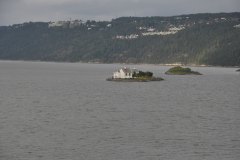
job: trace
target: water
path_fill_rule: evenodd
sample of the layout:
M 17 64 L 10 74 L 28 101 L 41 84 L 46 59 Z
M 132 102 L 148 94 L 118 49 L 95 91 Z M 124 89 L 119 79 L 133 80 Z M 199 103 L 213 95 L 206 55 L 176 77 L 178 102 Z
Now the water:
M 240 74 L 235 72 L 236 68 L 192 68 L 204 74 L 200 76 L 179 76 L 163 75 L 169 67 L 146 65 L 132 65 L 140 69 L 153 71 L 155 75 L 163 77 L 166 81 L 156 82 L 134 82 L 130 83 L 105 81 L 106 78 L 111 76 L 111 72 L 122 66 L 117 64 L 84 64 L 33 62 L 16 62 L 0 61 L 0 160 L 132 160 L 239 160 L 240 152 Z

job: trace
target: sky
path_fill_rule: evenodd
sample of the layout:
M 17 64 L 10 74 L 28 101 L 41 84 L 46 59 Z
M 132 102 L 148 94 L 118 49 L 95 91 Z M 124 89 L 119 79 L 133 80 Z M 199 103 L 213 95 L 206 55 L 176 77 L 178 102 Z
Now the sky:
M 234 12 L 240 12 L 240 0 L 0 0 L 0 26 L 7 25 L 17 24 L 30 21 L 34 22 L 39 21 L 49 22 L 49 21 L 81 19 L 82 20 L 95 20 L 99 21 L 106 20 L 110 20 L 118 17 L 127 16 L 136 16 L 140 17 L 149 16 L 169 16 L 185 14 L 202 13 Z

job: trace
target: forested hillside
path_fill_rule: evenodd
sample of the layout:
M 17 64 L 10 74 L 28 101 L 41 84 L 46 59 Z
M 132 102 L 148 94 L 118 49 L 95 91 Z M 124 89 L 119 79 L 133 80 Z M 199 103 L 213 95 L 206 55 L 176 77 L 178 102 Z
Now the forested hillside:
M 184 15 L 169 17 L 123 17 L 107 21 L 98 22 L 94 21 L 88 21 L 84 22 L 79 20 L 71 21 L 49 22 L 31 22 L 9 26 L 4 26 L 0 27 L 0 59 L 9 60 L 31 60 L 54 61 L 65 61 L 76 62 L 80 61 L 89 62 L 114 63 L 114 62 L 127 63 L 145 63 L 162 64 L 171 63 L 216 65 L 227 66 L 240 66 L 240 13 L 218 13 L 216 14 L 200 14 Z

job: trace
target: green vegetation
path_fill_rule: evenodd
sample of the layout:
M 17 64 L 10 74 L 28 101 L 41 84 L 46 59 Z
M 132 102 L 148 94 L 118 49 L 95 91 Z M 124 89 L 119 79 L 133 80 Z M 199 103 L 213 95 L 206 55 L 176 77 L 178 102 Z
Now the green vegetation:
M 153 73 L 148 71 L 147 72 L 139 71 L 138 73 L 134 72 L 133 77 L 142 78 L 149 78 L 153 77 Z
M 165 73 L 165 74 L 174 75 L 201 75 L 199 72 L 193 71 L 189 68 L 185 68 L 178 66 L 171 68 L 166 72 Z
M 148 72 L 138 71 L 140 72 L 135 73 L 137 72 L 134 72 L 133 77 L 134 80 L 139 81 L 160 81 L 165 80 L 163 78 L 159 77 L 154 77 L 152 72 L 146 71 Z
M 9 26 L 4 26 L 0 27 L 0 59 L 11 60 L 32 60 L 49 61 L 88 62 L 115 63 L 147 63 L 156 64 L 177 63 L 186 64 L 232 66 L 240 66 L 240 28 L 236 27 L 240 22 L 240 13 L 219 13 L 215 14 L 196 14 L 167 17 L 121 17 L 108 22 L 106 21 L 100 22 L 92 21 L 88 21 L 74 28 L 64 27 L 48 27 L 48 23 L 42 22 L 32 22 Z M 167 32 L 171 29 L 183 27 L 182 29 L 173 34 L 161 35 L 143 35 L 144 33 L 163 32 Z M 138 35 L 138 38 L 128 38 L 129 35 Z M 123 38 L 116 38 L 121 35 Z

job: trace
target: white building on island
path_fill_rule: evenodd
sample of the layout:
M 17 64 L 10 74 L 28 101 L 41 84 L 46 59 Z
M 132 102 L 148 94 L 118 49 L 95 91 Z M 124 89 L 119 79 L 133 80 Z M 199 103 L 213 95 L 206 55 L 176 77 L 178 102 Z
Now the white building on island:
M 133 76 L 134 72 L 138 71 L 136 69 L 132 69 L 125 67 L 123 68 L 122 68 L 117 71 L 113 73 L 113 79 L 128 79 L 133 78 Z

